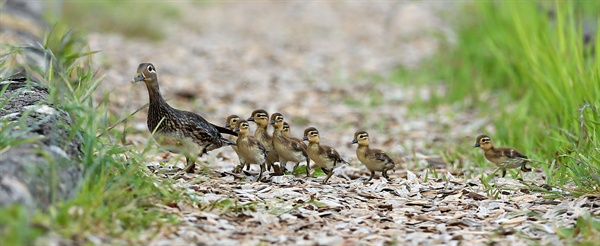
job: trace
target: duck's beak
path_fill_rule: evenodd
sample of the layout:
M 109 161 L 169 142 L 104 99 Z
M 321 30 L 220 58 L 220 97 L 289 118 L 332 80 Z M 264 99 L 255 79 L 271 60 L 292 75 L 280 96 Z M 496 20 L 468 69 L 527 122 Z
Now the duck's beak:
M 304 136 L 302 140 L 304 141 L 308 141 L 308 137 L 306 136 Z
M 254 117 L 250 117 L 246 120 L 249 121 L 254 121 L 255 120 Z
M 143 73 L 138 73 L 131 81 L 132 84 L 145 80 L 145 75 L 144 77 Z
M 239 127 L 235 127 L 234 130 L 234 132 L 239 132 L 240 130 L 240 128 Z
M 352 142 L 352 144 L 357 144 L 358 142 L 358 140 L 357 139 L 353 139 Z
M 475 143 L 473 147 L 475 148 L 476 147 L 480 147 L 481 146 L 480 143 L 476 142 L 478 143 Z
M 270 120 L 270 124 L 273 125 L 275 124 L 275 121 L 274 120 Z
M 231 125 L 228 121 L 225 125 L 225 127 L 230 128 L 231 126 Z

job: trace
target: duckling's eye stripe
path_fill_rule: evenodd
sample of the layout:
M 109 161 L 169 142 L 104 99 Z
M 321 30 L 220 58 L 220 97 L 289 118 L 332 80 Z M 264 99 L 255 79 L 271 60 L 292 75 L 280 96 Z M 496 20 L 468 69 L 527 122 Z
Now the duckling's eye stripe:
M 153 66 L 152 65 L 148 65 L 148 66 L 147 68 L 149 72 L 154 73 L 155 73 L 155 70 Z

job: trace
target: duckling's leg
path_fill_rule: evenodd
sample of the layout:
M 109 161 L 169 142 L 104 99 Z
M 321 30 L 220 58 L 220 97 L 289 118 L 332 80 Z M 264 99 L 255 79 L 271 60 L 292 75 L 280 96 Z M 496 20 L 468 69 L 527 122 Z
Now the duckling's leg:
M 389 176 L 387 175 L 387 171 L 389 170 L 386 169 L 382 171 L 382 176 L 389 180 Z
M 502 176 L 504 178 L 506 174 L 506 168 L 501 168 L 502 174 L 501 178 Z
M 262 175 L 265 169 L 265 163 L 263 163 L 259 165 L 260 167 L 260 172 L 258 177 L 257 182 L 260 182 L 262 177 Z
M 246 171 L 250 170 L 251 166 L 251 164 L 250 163 L 246 163 L 245 165 Z M 242 164 L 242 168 L 243 170 L 243 166 Z
M 310 177 L 310 163 L 307 162 L 306 165 L 306 178 Z
M 300 163 L 299 162 L 295 164 L 292 170 L 292 174 L 294 174 L 295 170 L 296 170 Z
M 233 173 L 239 173 L 243 170 L 244 166 L 245 166 L 249 165 L 244 162 L 246 161 L 240 160 L 240 164 L 236 166 L 233 170 Z
M 281 171 L 281 174 L 283 174 L 287 171 L 288 171 L 286 166 L 287 162 L 288 161 L 284 161 L 283 158 L 280 157 L 279 159 L 279 163 Z M 292 172 L 293 174 L 293 169 Z
M 371 181 L 373 178 L 375 174 L 375 171 L 371 171 L 371 173 L 370 178 L 366 181 Z
M 306 169 L 306 178 L 310 177 L 310 162 L 307 156 Z
M 308 165 L 306 165 L 306 178 L 310 177 L 310 166 Z
M 325 168 L 321 168 L 326 175 L 327 173 L 327 177 L 323 180 L 322 184 L 326 184 L 329 179 L 333 174 L 333 170 L 330 170 Z
M 282 175 L 284 174 L 283 171 L 280 166 L 273 163 L 272 164 L 273 170 L 273 174 L 276 175 Z
M 524 172 L 528 172 L 532 171 L 532 169 L 527 167 L 526 164 L 529 162 L 523 162 L 523 164 L 521 166 L 521 170 Z

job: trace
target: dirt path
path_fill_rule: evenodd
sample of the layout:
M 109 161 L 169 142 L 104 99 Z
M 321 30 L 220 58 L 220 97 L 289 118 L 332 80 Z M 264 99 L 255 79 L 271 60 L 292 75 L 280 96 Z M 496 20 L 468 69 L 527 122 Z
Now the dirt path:
M 572 224 L 583 208 L 599 204 L 585 198 L 565 201 L 546 201 L 541 195 L 530 191 L 514 179 L 497 179 L 497 198 L 489 198 L 478 179 L 464 180 L 447 173 L 446 169 L 471 169 L 468 162 L 458 162 L 448 166 L 435 157 L 439 146 L 450 146 L 449 153 L 472 153 L 473 137 L 485 127 L 486 119 L 476 118 L 474 112 L 457 112 L 451 107 L 442 107 L 436 111 L 411 114 L 408 107 L 417 97 L 428 97 L 432 90 L 389 84 L 386 76 L 398 65 L 412 67 L 436 51 L 439 36 L 452 39 L 452 33 L 436 11 L 455 7 L 443 2 L 401 2 L 331 1 L 287 2 L 270 2 L 199 4 L 176 2 L 183 12 L 182 22 L 167 30 L 167 39 L 157 43 L 126 39 L 116 35 L 94 34 L 90 36 L 92 50 L 103 50 L 96 58 L 101 64 L 107 64 L 103 71 L 107 76 L 101 90 L 110 92 L 115 115 L 131 112 L 148 102 L 144 86 L 132 86 L 128 83 L 140 62 L 153 62 L 157 68 L 163 94 L 176 107 L 199 112 L 210 121 L 222 124 L 229 113 L 249 117 L 252 110 L 259 108 L 283 113 L 292 126 L 292 135 L 299 137 L 305 127 L 314 126 L 320 130 L 324 143 L 335 147 L 352 164 L 339 172 L 353 178 L 332 177 L 329 185 L 320 185 L 321 178 L 303 179 L 290 176 L 272 177 L 271 183 L 252 182 L 253 178 L 229 174 L 238 159 L 229 148 L 215 151 L 203 159 L 215 172 L 211 176 L 185 176 L 176 183 L 199 201 L 194 204 L 174 204 L 162 208 L 165 212 L 177 214 L 181 222 L 178 226 L 158 228 L 143 235 L 154 244 L 181 244 L 200 241 L 210 245 L 253 245 L 264 243 L 307 245 L 410 243 L 417 244 L 500 243 L 504 244 L 527 243 L 526 238 L 545 244 L 556 244 L 555 226 Z M 389 181 L 378 179 L 366 183 L 367 173 L 357 162 L 351 142 L 354 132 L 362 129 L 370 132 L 373 146 L 384 149 L 396 159 L 405 161 Z M 142 146 L 147 141 L 146 116 L 142 110 L 132 122 L 139 134 L 129 134 L 128 143 Z M 183 166 L 173 158 L 165 165 L 158 165 L 171 157 L 161 154 L 149 159 L 149 169 L 162 179 L 171 165 Z M 425 180 L 425 167 L 441 163 L 440 173 L 445 179 Z M 530 183 L 542 184 L 541 173 L 524 178 Z

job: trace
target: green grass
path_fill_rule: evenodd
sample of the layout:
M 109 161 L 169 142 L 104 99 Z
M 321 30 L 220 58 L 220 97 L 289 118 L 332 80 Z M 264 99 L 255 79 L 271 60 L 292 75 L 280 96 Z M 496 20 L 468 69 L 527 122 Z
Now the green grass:
M 148 174 L 143 161 L 150 145 L 143 152 L 139 152 L 115 143 L 126 137 L 127 132 L 105 130 L 120 120 L 108 113 L 106 101 L 95 102 L 92 93 L 102 80 L 94 71 L 87 52 L 80 49 L 86 46 L 85 39 L 75 32 L 66 32 L 60 28 L 55 28 L 46 39 L 44 49 L 53 61 L 49 72 L 38 71 L 39 74 L 46 74 L 44 81 L 49 90 L 51 103 L 71 114 L 68 138 L 81 140 L 82 145 L 81 149 L 83 153 L 80 160 L 84 171 L 84 178 L 73 198 L 67 201 L 57 201 L 46 210 L 29 208 L 19 205 L 0 208 L 0 237 L 6 245 L 30 245 L 40 236 L 50 231 L 54 232 L 67 240 L 72 240 L 79 243 L 87 242 L 86 235 L 93 235 L 120 238 L 129 238 L 129 243 L 137 243 L 137 235 L 142 231 L 156 228 L 165 223 L 175 223 L 171 215 L 159 213 L 157 204 L 169 204 L 175 201 L 190 199 L 179 191 L 171 189 L 169 181 L 161 182 L 165 186 L 156 187 L 154 178 Z M 17 131 L 13 131 L 10 123 L 7 127 L 0 127 L 0 150 L 35 140 L 25 138 Z M 1 69 L 6 69 L 6 64 L 0 64 Z M 4 93 L 3 87 L 0 93 Z
M 585 194 L 600 194 L 600 113 L 600 61 L 600 35 L 596 31 L 594 43 L 583 44 L 583 26 L 600 26 L 600 3 L 596 1 L 477 1 L 464 4 L 462 19 L 456 20 L 458 42 L 456 46 L 446 45 L 440 54 L 415 71 L 400 68 L 393 76 L 394 80 L 401 81 L 407 78 L 426 86 L 447 86 L 446 93 L 426 102 L 420 102 L 416 108 L 434 107 L 445 104 L 460 104 L 463 109 L 477 108 L 482 116 L 491 118 L 496 131 L 491 134 L 497 145 L 509 145 L 521 150 L 537 162 L 533 164 L 547 173 L 547 184 L 567 189 L 573 197 Z M 478 156 L 466 155 L 472 163 L 486 163 L 478 152 Z M 481 132 L 473 132 L 473 137 Z

